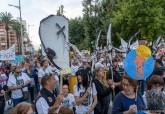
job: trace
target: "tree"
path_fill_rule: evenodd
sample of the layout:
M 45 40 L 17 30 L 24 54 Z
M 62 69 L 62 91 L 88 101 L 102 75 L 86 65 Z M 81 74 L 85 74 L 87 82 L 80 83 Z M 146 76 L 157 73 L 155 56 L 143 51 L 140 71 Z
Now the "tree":
M 20 44 L 21 40 L 20 37 L 21 39 L 21 23 L 17 20 L 13 20 L 12 24 L 11 22 L 12 29 L 16 32 L 17 42 L 18 50 L 20 54 L 21 52 L 21 42 Z
M 127 41 L 129 37 L 135 33 L 135 32 L 140 31 L 140 33 L 138 36 L 138 38 L 144 38 L 148 40 L 153 40 L 159 35 L 164 35 L 165 33 L 164 31 L 165 27 L 165 13 L 163 12 L 165 9 L 163 6 L 164 2 L 164 0 L 131 0 L 127 1 L 121 0 L 117 0 L 116 5 L 115 3 L 115 8 L 112 13 L 111 20 L 113 27 L 114 37 L 118 38 L 120 37 L 124 37 Z
M 64 6 L 62 4 L 57 11 L 57 15 L 59 16 L 63 16 L 64 14 Z
M 137 38 L 143 38 L 151 41 L 154 40 L 160 35 L 165 35 L 165 4 L 164 0 L 83 0 L 82 4 L 83 6 L 83 16 L 81 21 L 84 31 L 81 36 L 84 36 L 83 41 L 79 42 L 79 40 L 74 40 L 75 42 L 74 43 L 79 45 L 83 45 L 83 49 L 92 49 L 92 47 L 91 43 L 95 41 L 98 34 L 100 30 L 102 31 L 101 36 L 101 38 L 99 44 L 105 46 L 106 46 L 106 39 L 108 27 L 111 22 L 112 26 L 112 39 L 113 45 L 118 46 L 120 45 L 120 40 L 119 38 L 121 37 L 128 41 L 131 36 L 140 30 L 140 34 L 138 34 Z M 82 31 L 78 30 L 80 34 L 80 32 Z
M 97 25 L 95 11 L 95 6 L 92 1 L 93 0 L 83 0 L 82 4 L 84 8 L 83 9 L 83 17 L 84 31 L 85 31 L 84 35 L 85 37 L 83 43 L 82 43 L 84 48 L 85 48 L 91 51 L 93 50 L 93 46 L 92 44 L 95 40 L 97 35 L 96 34 L 96 29 Z
M 7 48 L 9 48 L 9 33 L 10 25 L 13 21 L 12 18 L 13 18 L 11 14 L 7 12 L 1 12 L 0 15 L 0 22 L 4 23 L 5 25 L 6 34 L 7 42 Z
M 70 42 L 78 46 L 78 48 L 83 49 L 85 48 L 83 46 L 82 43 L 83 42 L 85 37 L 84 34 L 85 31 L 84 30 L 83 20 L 80 16 L 79 18 L 71 19 L 69 22 L 69 34 Z

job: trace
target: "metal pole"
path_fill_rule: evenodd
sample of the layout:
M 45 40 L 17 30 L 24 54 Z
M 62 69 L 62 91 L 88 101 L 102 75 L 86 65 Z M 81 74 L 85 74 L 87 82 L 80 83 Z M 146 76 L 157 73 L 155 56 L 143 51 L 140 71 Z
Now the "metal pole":
M 21 28 L 20 26 L 21 32 L 21 36 L 20 37 L 21 43 L 20 48 L 21 46 L 21 54 L 24 55 L 24 47 L 23 43 L 24 39 L 23 41 L 24 37 L 23 39 L 23 33 L 22 20 L 21 7 L 21 1 L 19 0 L 19 5 L 20 19 L 20 24 Z

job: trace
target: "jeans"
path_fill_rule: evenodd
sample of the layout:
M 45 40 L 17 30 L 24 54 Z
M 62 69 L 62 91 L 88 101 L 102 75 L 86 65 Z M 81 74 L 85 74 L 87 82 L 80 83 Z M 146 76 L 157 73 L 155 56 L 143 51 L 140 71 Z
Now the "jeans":
M 18 104 L 22 102 L 23 100 L 23 98 L 16 98 L 18 99 L 13 99 L 13 103 L 14 107 Z

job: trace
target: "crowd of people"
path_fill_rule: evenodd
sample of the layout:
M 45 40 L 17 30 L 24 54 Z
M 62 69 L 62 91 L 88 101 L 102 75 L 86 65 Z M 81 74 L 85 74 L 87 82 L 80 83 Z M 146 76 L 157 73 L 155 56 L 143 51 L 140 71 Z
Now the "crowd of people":
M 70 76 L 65 76 L 65 80 L 60 80 L 60 71 L 53 66 L 46 57 L 36 56 L 30 57 L 26 57 L 22 63 L 16 64 L 12 63 L 9 61 L 1 61 L 0 74 L 0 114 L 4 114 L 4 110 L 5 111 L 9 109 L 5 109 L 10 98 L 11 99 L 13 106 L 9 113 L 16 114 L 34 114 L 32 113 L 41 114 L 112 114 L 135 114 L 138 112 L 148 111 L 148 113 L 154 114 L 165 113 L 165 94 L 164 90 L 165 72 L 165 54 L 160 54 L 155 57 L 155 67 L 153 72 L 151 76 L 145 81 L 137 81 L 132 79 L 125 73 L 124 68 L 123 61 L 124 57 L 122 53 L 117 53 L 112 56 L 112 65 L 107 58 L 106 54 L 100 53 L 97 56 L 97 61 L 94 66 L 94 72 L 91 72 L 91 62 L 87 60 L 82 60 L 73 58 L 71 61 L 71 74 L 67 74 Z M 77 81 L 73 88 L 74 88 L 74 92 L 71 93 L 69 90 L 69 79 L 72 75 L 77 76 Z M 60 81 L 64 81 L 62 87 L 60 87 Z M 111 108 L 110 102 L 114 102 Z

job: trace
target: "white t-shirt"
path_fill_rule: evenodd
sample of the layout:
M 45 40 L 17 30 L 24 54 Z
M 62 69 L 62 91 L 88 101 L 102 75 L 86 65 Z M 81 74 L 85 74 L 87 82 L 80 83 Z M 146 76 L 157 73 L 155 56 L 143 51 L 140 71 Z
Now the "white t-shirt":
M 8 87 L 22 85 L 23 86 L 27 81 L 31 81 L 30 80 L 29 76 L 25 73 L 21 73 L 17 78 L 18 81 L 16 81 L 16 79 L 14 75 L 15 74 L 11 74 L 9 75 L 8 84 L 7 82 Z M 12 97 L 14 99 L 20 98 L 24 96 L 23 95 L 21 89 L 15 89 L 17 90 L 12 90 L 11 98 Z M 28 89 L 29 88 L 25 87 L 24 86 L 23 91 L 28 91 Z
M 46 69 L 42 68 L 41 67 L 38 71 L 38 77 L 41 78 L 48 74 L 48 76 L 51 72 L 52 73 L 51 67 L 48 66 Z M 40 83 L 40 88 L 41 90 L 42 86 Z
M 64 96 L 61 106 L 62 106 L 70 108 L 72 110 L 75 105 L 75 99 L 73 95 L 69 93 L 65 98 Z
M 38 114 L 48 114 L 49 105 L 48 104 L 46 100 L 42 97 L 41 97 L 37 100 L 36 105 L 36 107 Z
M 53 73 L 52 72 L 52 71 L 50 67 L 45 68 L 47 69 L 41 68 L 38 70 L 38 77 L 40 77 L 41 78 L 47 74 Z
M 69 93 L 66 97 L 64 97 L 61 104 L 56 112 L 57 113 L 58 113 L 61 107 L 66 107 L 70 109 L 71 110 L 73 110 L 73 107 L 76 105 L 74 96 L 73 95 Z
M 89 109 L 89 108 L 92 103 L 91 103 L 93 100 L 94 99 L 90 97 L 92 96 L 89 96 L 85 99 L 87 100 L 83 100 L 85 101 L 78 106 L 76 106 L 76 112 L 79 114 L 86 114 L 86 113 Z M 82 97 L 85 93 L 85 87 L 84 89 L 81 85 L 78 91 L 78 88 L 77 83 L 74 87 L 74 96 L 78 97 Z M 92 83 L 91 95 L 93 96 L 97 96 L 97 93 L 96 88 L 94 83 Z M 90 113 L 92 114 L 94 112 Z

